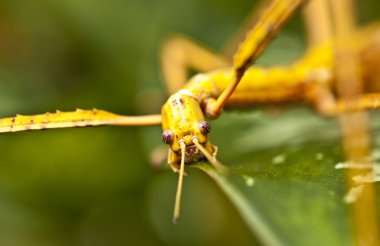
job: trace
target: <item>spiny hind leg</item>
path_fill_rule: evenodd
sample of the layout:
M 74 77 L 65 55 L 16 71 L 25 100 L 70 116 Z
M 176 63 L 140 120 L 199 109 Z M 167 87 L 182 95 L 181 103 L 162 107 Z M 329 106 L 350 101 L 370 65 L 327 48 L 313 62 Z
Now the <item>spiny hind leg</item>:
M 34 130 L 60 128 L 82 127 L 93 126 L 107 125 L 130 126 L 141 126 L 158 125 L 162 123 L 161 115 L 131 116 L 125 116 L 116 114 L 102 110 L 95 109 L 91 110 L 85 110 L 77 109 L 76 111 L 70 112 L 64 112 L 58 111 L 54 113 L 48 113 L 36 115 L 18 115 L 14 117 L 4 118 L 0 119 L 0 133 Z
M 161 51 L 161 59 L 162 75 L 168 91 L 170 94 L 175 92 L 182 88 L 188 78 L 188 70 L 193 69 L 200 72 L 203 72 L 225 67 L 230 65 L 226 58 L 208 49 L 187 37 L 177 35 L 179 36 L 174 36 L 166 40 L 163 45 Z

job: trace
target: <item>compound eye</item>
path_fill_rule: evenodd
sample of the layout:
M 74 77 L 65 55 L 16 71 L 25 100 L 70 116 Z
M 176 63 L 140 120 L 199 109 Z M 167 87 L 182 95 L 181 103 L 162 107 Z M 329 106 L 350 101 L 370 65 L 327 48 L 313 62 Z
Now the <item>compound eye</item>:
M 199 121 L 199 124 L 200 130 L 203 135 L 207 135 L 210 132 L 211 128 L 210 124 L 208 122 L 204 121 Z
M 166 144 L 170 144 L 169 145 L 173 143 L 174 138 L 173 133 L 171 130 L 165 130 L 162 135 L 163 142 Z

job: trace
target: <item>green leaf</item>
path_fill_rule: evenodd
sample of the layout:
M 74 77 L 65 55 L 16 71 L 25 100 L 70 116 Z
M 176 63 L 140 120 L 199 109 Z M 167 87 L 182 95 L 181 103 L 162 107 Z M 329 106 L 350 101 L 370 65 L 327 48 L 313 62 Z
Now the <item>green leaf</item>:
M 215 122 L 215 132 L 224 132 L 223 136 L 215 135 L 215 144 L 220 145 L 221 161 L 227 163 L 231 170 L 230 174 L 226 176 L 220 175 L 207 163 L 199 163 L 194 166 L 204 171 L 217 183 L 234 205 L 252 232 L 263 242 L 268 245 L 351 245 L 353 241 L 350 224 L 349 207 L 343 200 L 346 193 L 344 171 L 335 169 L 335 165 L 343 160 L 340 144 L 340 132 L 338 124 L 334 118 L 323 118 L 310 111 L 302 109 L 294 109 L 283 112 L 233 113 L 225 114 L 220 120 Z

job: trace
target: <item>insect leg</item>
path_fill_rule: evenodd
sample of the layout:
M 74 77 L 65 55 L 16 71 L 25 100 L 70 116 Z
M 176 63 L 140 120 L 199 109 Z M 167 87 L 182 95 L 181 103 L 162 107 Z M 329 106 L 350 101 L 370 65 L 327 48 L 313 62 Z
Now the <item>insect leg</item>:
M 246 36 L 246 35 L 252 28 L 258 20 L 260 18 L 260 14 L 265 10 L 270 3 L 270 1 L 259 1 L 259 2 L 258 6 L 253 6 L 252 10 L 244 20 L 240 27 L 239 27 L 227 42 L 224 46 L 223 50 L 223 54 L 227 57 L 232 60 L 233 57 L 236 51 L 239 46 L 244 40 Z
M 305 21 L 307 34 L 308 36 L 309 48 L 317 46 L 328 41 L 332 36 L 331 18 L 329 10 L 329 3 L 325 0 L 309 0 L 303 9 L 303 14 Z
M 332 116 L 344 113 L 354 112 L 371 109 L 380 109 L 380 93 L 374 93 L 362 94 L 355 96 L 336 99 L 329 88 L 325 87 L 321 85 L 315 88 L 311 98 L 310 98 L 318 112 L 324 115 L 328 116 Z
M 341 99 L 337 102 L 338 110 L 340 105 L 343 109 L 352 107 L 360 109 L 373 108 L 379 108 L 380 94 L 361 94 L 364 90 L 363 81 L 360 72 L 360 66 L 357 47 L 352 39 L 356 30 L 354 8 L 354 4 L 352 0 L 335 0 L 331 2 L 334 23 L 335 37 L 335 64 L 336 90 L 338 95 Z M 351 216 L 353 233 L 353 237 L 355 244 L 364 244 L 380 245 L 379 227 L 377 219 L 377 214 L 376 197 L 377 193 L 373 184 L 369 183 L 363 186 L 357 184 L 356 181 L 363 180 L 368 180 L 368 171 L 364 170 L 353 170 L 349 169 L 346 173 L 349 195 L 355 193 L 357 194 L 350 197 L 346 197 L 349 202 L 355 201 L 350 209 L 352 213 Z M 368 120 L 368 116 L 365 111 L 355 113 L 345 114 L 340 117 L 340 123 L 342 130 L 342 147 L 346 159 L 354 162 L 371 164 L 371 160 L 367 159 L 371 152 L 371 137 Z M 363 192 L 352 192 L 359 189 Z
M 161 63 L 163 78 L 169 93 L 171 94 L 182 88 L 188 78 L 188 69 L 190 68 L 202 72 L 230 66 L 230 65 L 226 58 L 220 55 L 217 55 L 216 52 L 210 50 L 198 43 L 185 36 L 174 36 L 165 41 L 161 51 Z
M 115 114 L 102 110 L 92 109 L 94 110 L 84 110 L 78 109 L 73 112 L 64 112 L 58 111 L 55 113 L 48 113 L 37 115 L 32 115 L 28 116 L 24 115 L 18 115 L 14 117 L 0 119 L 0 133 L 32 130 L 77 127 L 108 125 L 129 126 L 142 126 L 157 125 L 161 124 L 161 115 L 133 116 L 124 116 Z
M 210 100 L 207 105 L 206 112 L 209 117 L 215 118 L 219 115 L 228 99 L 232 94 L 238 85 L 245 71 L 251 62 L 256 60 L 262 52 L 274 37 L 283 25 L 292 15 L 304 1 L 302 0 L 273 0 L 264 10 L 257 22 L 248 33 L 244 41 L 240 45 L 234 56 L 233 65 L 235 72 L 235 78 L 227 87 L 215 101 Z

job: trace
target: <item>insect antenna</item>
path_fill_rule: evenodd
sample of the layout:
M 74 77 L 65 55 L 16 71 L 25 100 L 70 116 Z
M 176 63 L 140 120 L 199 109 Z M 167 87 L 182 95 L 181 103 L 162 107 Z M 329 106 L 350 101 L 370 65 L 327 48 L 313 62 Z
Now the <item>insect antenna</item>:
M 213 156 L 199 143 L 198 138 L 193 138 L 193 142 L 196 146 L 202 153 L 206 158 L 214 167 L 219 173 L 223 174 L 227 174 L 228 172 L 228 168 L 222 164 Z
M 181 197 L 183 182 L 184 171 L 185 161 L 185 152 L 186 146 L 184 142 L 180 142 L 181 154 L 180 172 L 179 175 L 177 190 L 175 201 L 174 213 L 173 218 L 173 223 L 178 223 L 180 212 L 180 207 Z

